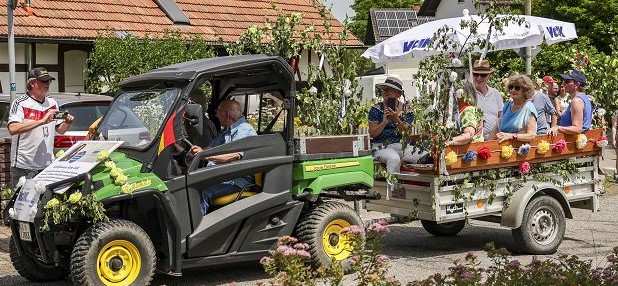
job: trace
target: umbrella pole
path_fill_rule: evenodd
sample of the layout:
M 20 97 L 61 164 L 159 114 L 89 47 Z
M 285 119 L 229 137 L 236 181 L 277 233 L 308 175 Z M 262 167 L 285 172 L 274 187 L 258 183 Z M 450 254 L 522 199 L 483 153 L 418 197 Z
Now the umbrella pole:
M 470 52 L 468 52 L 469 69 L 469 80 L 471 83 L 473 79 L 472 66 L 473 66 L 472 61 L 472 57 Z

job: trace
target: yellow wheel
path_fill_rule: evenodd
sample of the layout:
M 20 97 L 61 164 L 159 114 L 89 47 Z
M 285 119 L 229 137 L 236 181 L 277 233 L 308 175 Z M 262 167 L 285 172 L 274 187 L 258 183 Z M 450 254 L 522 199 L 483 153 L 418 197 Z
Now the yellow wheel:
M 350 227 L 351 226 L 349 222 L 341 219 L 336 219 L 328 224 L 325 229 L 322 236 L 322 245 L 326 254 L 333 259 L 340 261 L 350 256 L 351 252 L 351 238 L 346 235 L 341 235 L 341 230 L 346 227 Z
M 78 239 L 71 254 L 70 270 L 73 284 L 78 285 L 103 285 L 110 286 L 133 285 L 149 285 L 153 277 L 155 268 L 156 254 L 154 247 L 147 233 L 140 227 L 134 223 L 129 221 L 119 219 L 104 223 L 97 223 L 85 231 Z
M 347 227 L 354 225 L 363 226 L 362 221 L 356 212 L 348 206 L 342 203 L 333 201 L 318 204 L 302 217 L 296 227 L 295 236 L 301 241 L 309 245 L 308 251 L 311 255 L 311 260 L 312 266 L 316 269 L 322 266 L 327 266 L 333 261 L 342 261 L 350 257 L 353 249 L 351 248 L 352 236 L 341 235 L 341 230 Z M 347 263 L 340 264 L 346 268 Z
M 100 250 L 97 260 L 97 273 L 103 284 L 110 286 L 121 284 L 128 285 L 135 281 L 141 268 L 141 260 L 140 255 L 135 245 L 128 241 L 124 240 L 116 240 L 108 243 Z

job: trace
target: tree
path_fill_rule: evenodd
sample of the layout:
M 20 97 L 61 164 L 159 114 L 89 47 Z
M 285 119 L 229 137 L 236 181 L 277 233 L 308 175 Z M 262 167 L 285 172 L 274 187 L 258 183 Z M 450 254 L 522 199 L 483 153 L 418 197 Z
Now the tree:
M 369 12 L 371 8 L 412 8 L 413 4 L 419 3 L 423 1 L 417 0 L 354 0 L 352 7 L 355 12 L 355 16 L 353 17 L 351 22 L 348 28 L 354 36 L 362 41 L 366 40 L 365 39 L 367 24 L 369 20 Z
M 87 90 L 91 93 L 108 93 L 113 94 L 118 88 L 118 82 L 130 76 L 140 74 L 157 68 L 181 62 L 203 58 L 213 57 L 215 53 L 214 48 L 205 39 L 190 35 L 184 35 L 178 32 L 169 31 L 159 37 L 151 37 L 147 36 L 143 38 L 133 36 L 119 37 L 112 33 L 101 34 L 94 40 L 94 49 L 88 59 L 88 75 Z
M 571 22 L 575 23 L 579 37 L 585 36 L 590 38 L 593 46 L 606 54 L 610 53 L 612 43 L 618 29 L 618 0 L 559 0 L 534 0 L 532 6 L 533 15 Z
M 335 135 L 350 134 L 357 131 L 357 127 L 367 120 L 368 104 L 362 104 L 360 100 L 361 96 L 356 80 L 359 58 L 358 51 L 350 50 L 343 45 L 350 36 L 348 31 L 344 29 L 342 33 L 335 33 L 331 31 L 331 26 L 324 7 L 317 6 L 321 14 L 324 31 L 317 31 L 315 26 L 304 21 L 300 13 L 286 14 L 278 10 L 276 19 L 265 18 L 265 25 L 261 27 L 253 26 L 247 29 L 236 42 L 225 45 L 226 49 L 231 55 L 260 53 L 270 55 L 280 56 L 293 63 L 295 58 L 299 57 L 302 50 L 309 50 L 314 51 L 320 56 L 324 57 L 326 63 L 323 67 L 311 63 L 308 69 L 308 85 L 312 88 L 304 88 L 297 92 L 298 104 L 296 112 L 298 118 L 294 121 L 298 130 L 303 130 L 306 135 Z

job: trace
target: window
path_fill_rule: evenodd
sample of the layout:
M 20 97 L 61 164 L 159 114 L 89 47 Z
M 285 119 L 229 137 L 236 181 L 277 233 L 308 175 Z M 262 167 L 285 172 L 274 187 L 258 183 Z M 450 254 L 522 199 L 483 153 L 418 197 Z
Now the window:
M 287 117 L 287 110 L 283 108 L 283 102 L 278 92 L 265 92 L 267 93 L 255 94 L 242 94 L 234 95 L 231 99 L 238 101 L 241 105 L 243 109 L 243 113 L 247 119 L 247 120 L 256 130 L 258 134 L 277 132 L 283 132 L 286 125 L 285 121 Z

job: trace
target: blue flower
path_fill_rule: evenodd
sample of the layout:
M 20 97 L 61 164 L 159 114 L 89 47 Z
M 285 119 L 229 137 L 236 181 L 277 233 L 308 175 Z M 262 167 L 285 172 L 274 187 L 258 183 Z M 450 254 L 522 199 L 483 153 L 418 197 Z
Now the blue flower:
M 477 156 L 477 151 L 473 150 L 469 150 L 471 151 L 466 152 L 462 159 L 464 162 L 469 163 L 475 160 L 476 160 Z
M 520 146 L 517 152 L 519 156 L 526 156 L 529 151 L 531 146 L 528 144 L 524 144 Z

